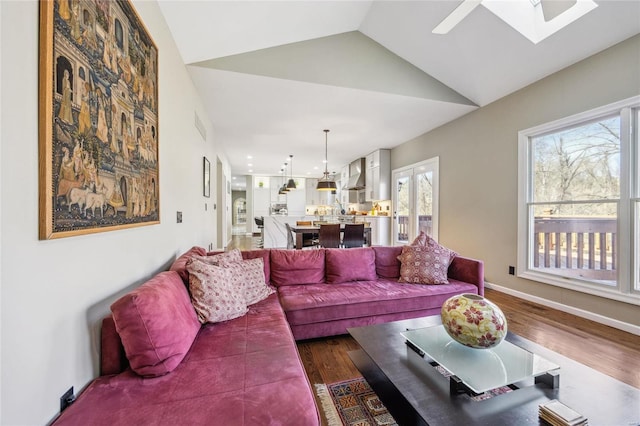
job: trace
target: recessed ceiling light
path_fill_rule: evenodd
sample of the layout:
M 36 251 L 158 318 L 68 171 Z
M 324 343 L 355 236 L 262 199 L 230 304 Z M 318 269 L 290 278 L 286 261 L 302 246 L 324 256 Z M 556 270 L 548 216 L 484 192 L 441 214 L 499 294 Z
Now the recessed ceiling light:
M 253 158 L 250 154 L 249 156 L 248 154 L 247 159 L 252 159 Z
M 249 167 L 252 167 L 253 165 L 254 164 L 250 163 L 246 165 Z
M 249 168 L 248 173 L 252 173 L 253 171 L 254 170 L 250 169 Z

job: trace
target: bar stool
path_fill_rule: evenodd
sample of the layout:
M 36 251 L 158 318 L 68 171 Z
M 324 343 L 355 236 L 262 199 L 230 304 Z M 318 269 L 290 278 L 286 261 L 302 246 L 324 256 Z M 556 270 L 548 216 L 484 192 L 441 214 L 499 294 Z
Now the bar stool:
M 258 248 L 263 248 L 264 246 L 264 217 L 262 216 L 260 217 L 254 217 L 254 219 L 255 223 L 260 231 L 260 238 L 258 242 Z

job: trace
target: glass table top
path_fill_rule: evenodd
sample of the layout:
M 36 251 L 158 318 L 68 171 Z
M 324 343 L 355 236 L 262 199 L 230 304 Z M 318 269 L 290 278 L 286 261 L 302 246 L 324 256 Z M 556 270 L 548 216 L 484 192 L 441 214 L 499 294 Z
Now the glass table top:
M 455 341 L 448 335 L 442 325 L 411 330 L 401 333 L 407 340 L 450 373 L 456 376 L 475 393 L 482 393 L 503 386 L 509 385 L 525 379 L 543 374 L 549 371 L 559 369 L 558 365 L 504 340 L 498 345 L 489 349 L 476 349 L 465 346 Z

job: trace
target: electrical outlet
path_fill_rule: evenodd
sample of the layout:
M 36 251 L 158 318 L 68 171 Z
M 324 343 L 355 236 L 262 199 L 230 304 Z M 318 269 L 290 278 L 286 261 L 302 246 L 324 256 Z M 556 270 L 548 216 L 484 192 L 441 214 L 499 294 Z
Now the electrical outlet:
M 178 211 L 177 214 L 177 223 L 182 223 L 182 212 Z
M 515 267 L 513 266 L 509 266 L 509 274 L 511 275 L 515 275 Z
M 75 400 L 74 390 L 73 386 L 67 390 L 60 398 L 60 412 L 64 411 L 68 406 L 72 404 Z

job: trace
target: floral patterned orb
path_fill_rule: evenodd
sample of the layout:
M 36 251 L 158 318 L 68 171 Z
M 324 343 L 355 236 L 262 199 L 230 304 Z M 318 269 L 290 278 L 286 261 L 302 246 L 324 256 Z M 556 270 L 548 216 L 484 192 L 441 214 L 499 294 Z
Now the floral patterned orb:
M 471 348 L 486 349 L 498 345 L 505 337 L 507 333 L 507 322 L 505 316 L 498 306 L 481 296 L 474 294 L 460 294 L 452 297 L 445 301 L 441 309 L 442 324 L 449 335 L 458 342 Z

